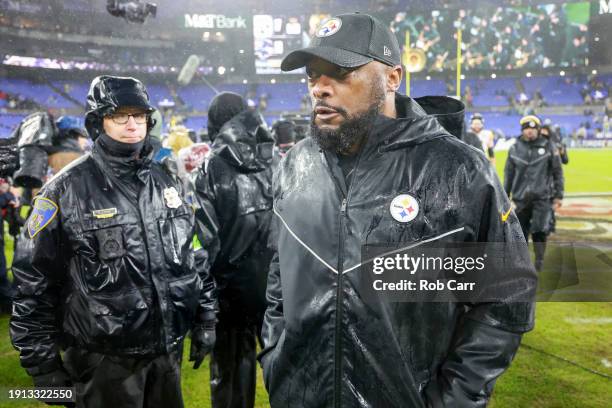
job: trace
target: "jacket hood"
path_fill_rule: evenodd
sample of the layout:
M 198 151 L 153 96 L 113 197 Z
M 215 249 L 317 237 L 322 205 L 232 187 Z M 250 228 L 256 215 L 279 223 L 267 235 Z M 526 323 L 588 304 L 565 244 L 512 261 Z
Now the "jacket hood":
M 232 92 L 222 92 L 213 98 L 208 109 L 208 122 L 207 126 L 208 130 L 208 134 L 211 140 L 215 138 L 224 125 L 235 116 L 248 109 L 248 107 L 246 102 L 242 96 Z
M 414 99 L 396 93 L 396 109 L 398 114 L 398 118 L 390 118 L 383 116 L 379 116 L 370 139 L 378 145 L 383 144 L 379 149 L 386 151 L 424 143 L 438 138 L 454 136 L 461 139 L 463 133 L 464 113 L 464 107 L 463 103 L 452 98 L 440 96 L 430 96 Z
M 228 162 L 232 165 L 246 171 L 258 171 L 262 170 L 271 162 L 274 143 L 274 141 L 261 115 L 255 112 L 245 111 L 235 116 L 221 128 L 214 141 L 212 147 L 213 152 L 224 158 Z

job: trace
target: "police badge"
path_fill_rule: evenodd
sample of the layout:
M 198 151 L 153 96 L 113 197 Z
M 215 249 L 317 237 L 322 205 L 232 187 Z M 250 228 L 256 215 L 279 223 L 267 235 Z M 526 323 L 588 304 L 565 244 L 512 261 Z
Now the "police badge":
M 170 187 L 163 190 L 163 194 L 167 208 L 172 208 L 174 209 L 180 207 L 182 203 L 182 201 L 177 190 L 173 187 Z

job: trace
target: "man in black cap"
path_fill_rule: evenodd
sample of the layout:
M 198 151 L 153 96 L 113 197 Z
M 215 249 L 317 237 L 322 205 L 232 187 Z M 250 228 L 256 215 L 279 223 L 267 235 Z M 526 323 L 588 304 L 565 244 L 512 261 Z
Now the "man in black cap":
M 182 407 L 180 371 L 183 341 L 188 330 L 192 333 L 191 359 L 197 368 L 214 343 L 215 303 L 212 296 L 213 284 L 204 270 L 195 271 L 192 244 L 195 227 L 192 208 L 182 199 L 181 187 L 165 169 L 153 161 L 148 131 L 153 125 L 150 114 L 153 110 L 146 89 L 138 79 L 124 77 L 102 76 L 93 79 L 87 99 L 88 109 L 85 122 L 88 132 L 95 141 L 92 153 L 75 160 L 45 184 L 36 198 L 27 225 L 28 250 L 14 260 L 13 269 L 16 290 L 10 327 L 12 342 L 20 353 L 21 364 L 32 377 L 36 387 L 74 386 L 77 407 Z
M 554 212 L 561 207 L 564 190 L 564 179 L 559 152 L 554 144 L 539 134 L 541 124 L 540 119 L 533 115 L 526 115 L 520 121 L 522 134 L 514 145 L 510 148 L 504 171 L 504 186 L 507 193 L 514 203 L 516 213 L 526 240 L 531 236 L 534 243 L 535 261 L 535 267 L 539 272 L 543 265 L 547 238 L 554 224 L 553 220 Z
M 267 245 L 270 221 L 272 217 L 272 198 L 271 193 L 273 140 L 260 114 L 249 109 L 241 95 L 226 92 L 218 95 L 211 101 L 208 118 L 208 129 L 212 142 L 211 151 L 206 168 L 202 168 L 196 179 L 196 195 L 199 206 L 195 218 L 202 226 L 201 231 L 210 231 L 211 234 L 200 236 L 200 240 L 209 253 L 210 272 L 215 281 L 219 305 L 218 322 L 216 328 L 217 341 L 211 354 L 210 375 L 212 404 L 213 408 L 245 408 L 254 406 L 256 383 L 256 339 L 261 339 L 261 326 L 266 305 L 265 292 L 268 270 L 272 254 Z
M 532 293 L 535 287 L 535 272 L 530 264 L 518 261 L 529 257 L 518 221 L 489 161 L 457 138 L 463 130 L 463 103 L 446 97 L 408 98 L 397 93 L 402 79 L 399 44 L 387 26 L 369 15 L 356 13 L 336 16 L 321 23 L 310 46 L 287 55 L 280 66 L 285 71 L 306 67 L 312 104 L 311 137 L 293 147 L 280 163 L 273 186 L 275 219 L 279 227 L 273 243 L 276 251 L 269 272 L 267 292 L 268 305 L 263 328 L 264 348 L 259 356 L 272 407 L 331 407 L 360 406 L 383 407 L 481 407 L 488 403 L 496 378 L 508 367 L 520 343 L 522 333 L 533 328 Z M 528 299 L 520 303 L 390 303 L 382 296 L 376 299 L 364 297 L 361 282 L 361 245 L 383 245 L 395 248 L 410 247 L 425 242 L 455 243 L 500 242 L 506 249 L 517 248 L 507 258 L 511 262 L 509 274 L 498 276 L 503 281 L 513 280 L 517 268 L 531 277 L 514 283 L 515 290 L 509 297 Z

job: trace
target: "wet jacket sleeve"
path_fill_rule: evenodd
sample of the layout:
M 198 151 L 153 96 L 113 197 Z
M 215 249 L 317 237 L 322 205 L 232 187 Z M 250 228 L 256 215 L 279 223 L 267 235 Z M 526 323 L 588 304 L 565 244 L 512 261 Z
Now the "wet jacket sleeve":
M 429 385 L 426 390 L 429 407 L 485 407 L 490 397 L 496 380 L 509 366 L 519 346 L 523 333 L 533 328 L 534 302 L 505 302 L 503 303 L 474 303 L 465 305 L 465 312 L 453 335 L 452 345 L 434 380 Z M 509 272 L 522 268 L 521 274 L 532 277 L 524 282 L 520 281 L 517 290 L 508 296 L 520 295 L 522 299 L 533 298 L 537 281 L 535 271 L 529 261 L 528 251 L 515 214 L 511 213 L 503 219 L 500 214 L 508 214 L 510 203 L 500 184 L 492 166 L 487 166 L 475 178 L 470 187 L 475 201 L 469 204 L 474 210 L 473 230 L 476 241 L 501 243 L 510 263 Z M 506 276 L 499 276 L 501 280 L 513 281 L 513 277 L 506 272 Z M 513 261 L 521 258 L 523 262 Z M 523 253 L 511 253 L 519 250 Z
M 563 199 L 564 194 L 564 178 L 562 166 L 561 157 L 557 149 L 553 148 L 554 149 L 551 161 L 552 172 L 553 178 L 553 198 Z
M 198 173 L 195 183 L 195 191 L 196 209 L 195 214 L 198 238 L 203 248 L 207 251 L 208 257 L 208 268 L 213 264 L 220 249 L 219 231 L 220 225 L 214 203 L 216 199 L 216 190 L 210 173 L 206 172 L 202 169 Z
M 59 322 L 61 310 L 62 288 L 67 277 L 65 276 L 67 269 L 63 255 L 66 249 L 62 244 L 62 237 L 60 217 L 57 211 L 46 226 L 39 228 L 47 221 L 44 217 L 38 228 L 27 228 L 20 244 L 21 250 L 16 252 L 13 267 L 15 293 L 10 324 L 10 334 L 13 345 L 19 351 L 21 364 L 30 375 L 38 375 L 53 371 L 61 365 L 58 341 L 60 331 Z M 49 196 L 44 193 L 40 195 L 56 203 L 54 195 Z M 35 222 L 36 210 L 30 217 L 28 224 Z M 29 230 L 34 231 L 33 238 L 30 238 Z
M 514 178 L 515 170 L 515 165 L 514 161 L 510 155 L 515 151 L 512 147 L 509 151 L 504 170 L 504 189 L 507 195 L 511 197 L 511 190 Z
M 266 295 L 267 307 L 264 317 L 262 329 L 263 348 L 258 357 L 263 369 L 266 386 L 269 386 L 270 368 L 270 364 L 273 357 L 272 355 L 277 344 L 285 328 L 283 309 L 283 301 L 278 252 L 276 248 L 276 242 L 278 227 L 278 219 L 275 217 L 272 222 L 269 243 L 269 247 L 275 251 L 271 261 L 268 276 Z
M 210 204 L 206 199 L 204 192 L 198 190 L 198 185 L 202 188 L 204 181 L 199 174 L 196 180 L 196 184 L 194 202 L 195 213 L 196 235 L 201 246 L 198 262 L 196 262 L 196 267 L 200 276 L 203 285 L 200 295 L 198 313 L 197 311 L 195 324 L 202 324 L 216 320 L 218 306 L 215 280 L 210 272 L 211 258 L 211 248 L 214 248 L 214 238 L 216 234 L 205 215 L 207 210 L 203 209 Z

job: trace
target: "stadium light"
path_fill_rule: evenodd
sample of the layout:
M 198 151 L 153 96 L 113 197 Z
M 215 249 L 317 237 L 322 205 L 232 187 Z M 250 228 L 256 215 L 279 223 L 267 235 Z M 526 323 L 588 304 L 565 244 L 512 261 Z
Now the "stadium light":
M 245 84 L 249 83 L 248 82 L 248 80 L 247 79 L 243 79 L 242 83 Z
M 300 82 L 303 83 L 307 82 L 306 81 L 305 78 L 302 78 Z
M 277 83 L 276 82 L 276 81 L 274 78 L 269 81 L 273 84 Z
M 219 75 L 222 75 L 226 72 L 226 68 L 223 66 L 219 66 L 221 67 L 218 67 L 217 71 Z
M 426 76 L 426 80 L 428 81 L 432 79 L 431 78 L 430 76 Z
M 465 75 L 462 74 L 460 77 L 461 80 L 465 80 Z
M 230 72 L 234 72 L 235 70 L 234 66 L 233 68 L 232 66 L 230 69 Z
M 565 71 L 561 70 L 563 71 L 560 71 L 560 76 L 565 76 Z
M 595 69 L 592 70 L 592 75 L 597 75 L 598 71 Z
M 530 78 L 532 76 L 531 72 L 527 72 L 526 75 L 526 77 Z
M 239 52 L 240 54 L 244 54 L 245 50 L 244 52 L 244 49 L 240 49 Z
M 497 77 L 495 73 L 492 73 L 491 76 L 492 79 L 495 79 Z

